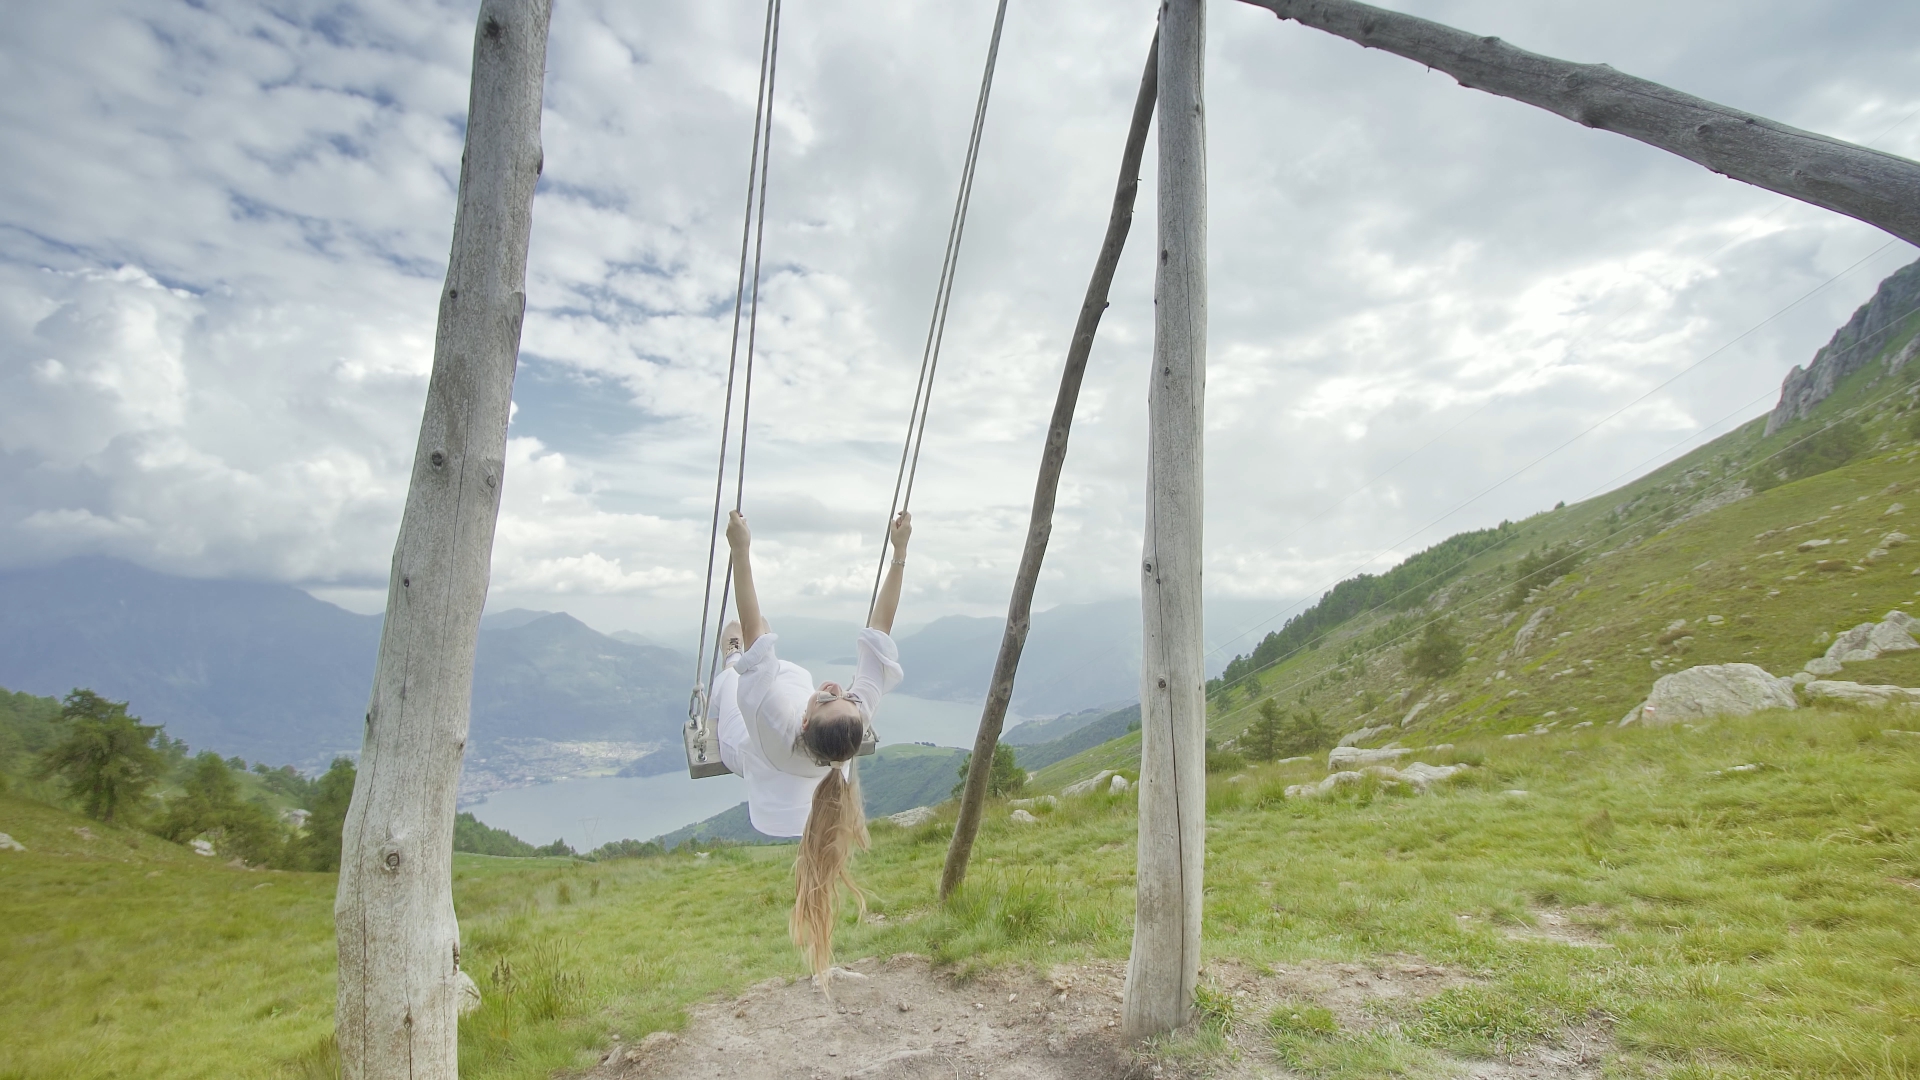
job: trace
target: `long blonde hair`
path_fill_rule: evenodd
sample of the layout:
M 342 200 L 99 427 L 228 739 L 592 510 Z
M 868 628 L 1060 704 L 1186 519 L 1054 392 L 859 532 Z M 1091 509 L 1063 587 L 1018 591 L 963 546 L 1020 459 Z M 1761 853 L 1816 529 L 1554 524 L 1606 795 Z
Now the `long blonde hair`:
M 867 850 L 870 843 L 857 771 L 852 760 L 830 766 L 827 774 L 815 788 L 795 864 L 796 900 L 789 922 L 791 939 L 805 954 L 815 975 L 828 971 L 832 960 L 832 935 L 840 904 L 840 887 L 843 883 L 851 890 L 862 915 L 866 913 L 865 895 L 851 876 L 850 865 L 854 850 Z

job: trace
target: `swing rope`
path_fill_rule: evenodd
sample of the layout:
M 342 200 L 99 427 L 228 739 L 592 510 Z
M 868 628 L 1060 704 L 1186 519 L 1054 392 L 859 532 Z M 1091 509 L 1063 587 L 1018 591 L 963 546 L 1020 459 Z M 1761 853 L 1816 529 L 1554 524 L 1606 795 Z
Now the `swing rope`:
M 867 617 L 871 621 L 888 558 L 891 525 L 899 513 L 908 511 L 927 421 L 934 377 L 937 369 L 981 143 L 983 129 L 1007 7 L 1007 0 L 999 0 L 977 100 L 959 189 L 949 231 L 934 306 L 890 507 L 882 535 Z
M 690 720 L 697 725 L 705 719 L 708 690 L 723 658 L 723 645 L 716 630 L 710 664 L 706 652 L 712 609 L 712 590 L 722 510 L 737 370 L 741 375 L 741 404 L 734 505 L 736 512 L 742 507 L 763 250 L 765 214 L 781 0 L 768 0 L 763 33 L 763 43 L 742 235 L 713 506 L 702 613 L 695 667 L 695 684 L 689 706 Z M 724 614 L 731 590 L 731 558 L 718 607 Z M 744 311 L 747 328 L 744 371 L 740 371 L 740 330 Z M 752 269 L 751 289 L 747 286 L 750 248 Z

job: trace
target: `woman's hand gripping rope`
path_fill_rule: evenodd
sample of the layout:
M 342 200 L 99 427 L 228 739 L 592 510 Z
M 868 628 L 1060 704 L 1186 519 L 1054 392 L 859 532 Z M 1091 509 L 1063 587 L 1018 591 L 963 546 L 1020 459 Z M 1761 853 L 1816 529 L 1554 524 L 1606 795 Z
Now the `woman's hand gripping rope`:
M 902 510 L 890 526 L 889 539 L 893 549 L 893 557 L 875 604 L 869 623 L 870 627 L 890 634 L 901 596 L 907 547 L 912 534 L 912 520 L 910 512 Z

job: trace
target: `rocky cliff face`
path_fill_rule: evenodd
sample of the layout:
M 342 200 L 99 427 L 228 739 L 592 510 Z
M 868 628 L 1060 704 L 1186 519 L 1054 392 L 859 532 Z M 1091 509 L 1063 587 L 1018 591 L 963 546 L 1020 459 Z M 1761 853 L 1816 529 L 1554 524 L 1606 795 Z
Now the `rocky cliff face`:
M 1766 434 L 1770 435 L 1791 422 L 1808 416 L 1813 408 L 1830 395 L 1841 380 L 1877 357 L 1903 322 L 1920 307 L 1920 260 L 1886 278 L 1868 303 L 1860 307 L 1804 369 L 1796 365 L 1783 382 L 1781 398 L 1767 421 Z M 1896 370 L 1915 355 L 1911 344 L 1888 358 L 1889 371 Z

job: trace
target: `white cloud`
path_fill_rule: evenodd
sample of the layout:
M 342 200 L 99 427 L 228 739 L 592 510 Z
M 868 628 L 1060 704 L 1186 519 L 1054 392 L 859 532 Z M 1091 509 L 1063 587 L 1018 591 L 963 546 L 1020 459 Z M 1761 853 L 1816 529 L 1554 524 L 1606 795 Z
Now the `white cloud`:
M 1741 343 L 1558 452 L 1554 450 L 1882 245 L 1874 230 L 1725 180 L 1655 151 L 1469 90 L 1418 67 L 1222 1 L 1210 6 L 1211 327 L 1208 416 L 1209 586 L 1221 596 L 1297 597 L 1466 529 L 1586 494 L 1762 397 L 1912 251 L 1898 244 Z M 0 48 L 0 335 L 0 546 L 15 563 L 97 550 L 192 574 L 270 577 L 364 602 L 385 580 L 425 387 L 460 153 L 473 10 L 424 0 L 360 7 L 84 1 L 23 9 Z M 600 624 L 676 632 L 698 616 L 759 36 L 757 4 L 638 5 L 572 0 L 554 18 L 522 368 L 494 570 L 495 603 L 570 609 Z M 865 606 L 991 11 L 844 0 L 789 9 L 782 50 L 747 497 L 766 592 L 779 611 L 848 615 Z M 1053 387 L 1104 220 L 1153 9 L 1076 0 L 1011 10 L 919 485 L 909 618 L 999 609 L 1017 557 Z M 1599 61 L 1813 129 L 1912 155 L 1920 145 L 1918 13 L 1898 3 L 1619 5 L 1420 0 L 1407 9 L 1549 53 Z M 1150 157 L 1133 236 L 1083 394 L 1040 602 L 1099 599 L 1132 591 L 1139 537 L 1154 208 Z

